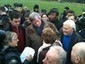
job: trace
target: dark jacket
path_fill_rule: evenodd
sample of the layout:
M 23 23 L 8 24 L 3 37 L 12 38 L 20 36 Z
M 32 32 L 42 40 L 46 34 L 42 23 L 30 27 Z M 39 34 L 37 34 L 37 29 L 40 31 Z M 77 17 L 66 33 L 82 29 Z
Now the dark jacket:
M 80 29 L 79 33 L 82 37 L 84 42 L 85 42 L 85 28 L 81 30 Z
M 57 19 L 54 21 L 49 21 L 54 24 L 57 29 L 60 30 L 60 29 L 63 25 L 63 21 L 62 23 L 61 21 Z
M 73 46 L 77 43 L 82 41 L 82 39 L 80 35 L 76 32 L 73 32 L 71 40 L 69 46 L 69 51 L 67 53 L 67 59 L 66 64 L 72 64 L 71 61 L 71 51 Z M 61 43 L 63 38 L 63 33 L 61 36 Z
M 6 47 L 8 48 L 3 48 L 1 53 L 0 56 L 2 56 L 1 59 L 2 57 L 1 61 L 1 64 L 21 64 L 20 55 L 18 51 L 15 47 Z

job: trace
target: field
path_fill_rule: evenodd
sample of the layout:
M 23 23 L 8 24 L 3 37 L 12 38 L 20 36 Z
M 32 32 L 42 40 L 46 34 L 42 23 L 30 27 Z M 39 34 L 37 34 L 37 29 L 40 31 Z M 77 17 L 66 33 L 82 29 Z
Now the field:
M 75 11 L 76 15 L 80 15 L 82 13 L 82 9 L 85 8 L 85 4 L 71 3 L 63 2 L 51 1 L 47 1 L 33 0 L 1 0 L 0 2 L 0 6 L 3 5 L 8 4 L 12 5 L 13 8 L 13 3 L 21 3 L 25 6 L 28 6 L 29 9 L 32 10 L 34 5 L 37 4 L 40 6 L 40 11 L 42 9 L 46 9 L 48 11 L 52 8 L 58 8 L 60 13 L 63 11 L 64 7 L 68 6 L 69 8 Z

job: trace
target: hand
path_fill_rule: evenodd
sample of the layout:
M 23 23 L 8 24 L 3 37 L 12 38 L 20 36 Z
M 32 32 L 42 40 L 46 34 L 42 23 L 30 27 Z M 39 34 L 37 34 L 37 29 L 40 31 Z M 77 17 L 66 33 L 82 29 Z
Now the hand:
M 25 58 L 29 61 L 31 61 L 33 59 L 32 55 L 28 56 Z

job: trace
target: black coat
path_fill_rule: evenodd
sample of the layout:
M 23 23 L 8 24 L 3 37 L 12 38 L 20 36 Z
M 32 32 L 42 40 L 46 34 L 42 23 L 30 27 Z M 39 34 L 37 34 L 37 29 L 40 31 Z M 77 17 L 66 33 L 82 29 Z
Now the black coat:
M 18 51 L 15 47 L 6 47 L 8 48 L 3 48 L 1 53 L 0 56 L 2 55 L 1 59 L 2 58 L 1 60 L 1 64 L 21 64 L 20 55 Z

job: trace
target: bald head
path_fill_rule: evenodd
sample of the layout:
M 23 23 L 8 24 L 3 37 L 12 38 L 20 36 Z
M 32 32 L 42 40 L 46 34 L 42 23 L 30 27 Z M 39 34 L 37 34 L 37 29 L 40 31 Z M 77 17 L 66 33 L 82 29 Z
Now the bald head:
M 65 64 L 66 57 L 66 53 L 62 47 L 58 46 L 52 46 L 46 54 L 46 56 L 44 60 L 43 59 L 44 64 Z
M 80 42 L 76 44 L 75 44 L 72 49 L 71 56 L 71 58 L 72 62 L 76 64 L 76 63 L 79 64 L 84 64 L 85 62 L 85 42 Z

